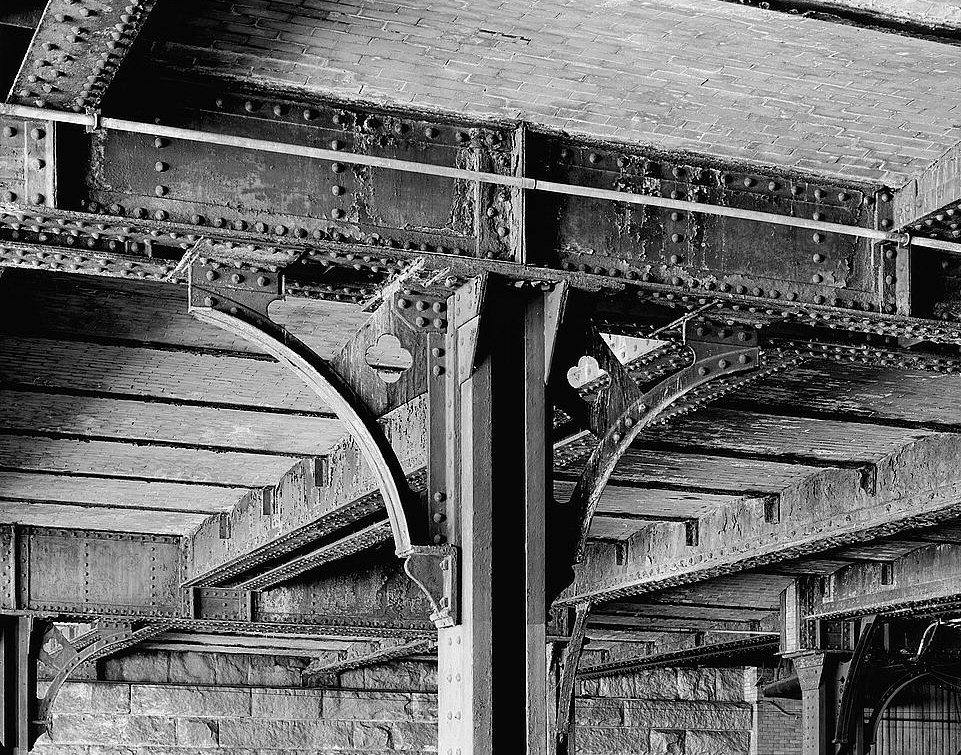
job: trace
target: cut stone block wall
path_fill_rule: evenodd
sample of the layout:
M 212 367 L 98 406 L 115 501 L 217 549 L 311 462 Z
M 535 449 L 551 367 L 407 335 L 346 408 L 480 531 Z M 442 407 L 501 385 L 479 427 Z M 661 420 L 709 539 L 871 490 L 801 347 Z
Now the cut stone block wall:
M 62 689 L 51 735 L 43 737 L 33 751 L 39 755 L 200 755 L 214 752 L 226 755 L 302 755 L 335 752 L 344 753 L 431 752 L 436 749 L 436 696 L 432 693 L 378 691 L 217 687 L 107 682 L 70 682 Z
M 751 748 L 752 706 L 744 701 L 743 669 L 679 668 L 663 668 L 582 681 L 576 708 L 575 744 L 578 755 L 618 755 L 625 753 L 640 755 L 748 755 Z
M 339 689 L 306 689 L 301 686 L 307 660 L 297 657 L 175 652 L 142 652 L 103 661 L 95 679 L 67 683 L 55 706 L 53 731 L 37 743 L 37 755 L 326 755 L 330 753 L 380 755 L 401 752 L 417 755 L 436 752 L 436 667 L 430 662 L 410 661 L 342 673 Z M 767 733 L 767 723 L 782 725 L 745 701 L 742 669 L 658 669 L 581 682 L 576 708 L 576 750 L 579 755 L 746 755 L 771 751 L 751 749 L 752 726 Z
M 413 755 L 436 751 L 436 684 L 434 664 L 412 661 L 342 673 L 339 689 L 303 689 L 301 680 L 309 659 L 293 657 L 156 651 L 129 654 L 104 661 L 98 672 L 99 679 L 66 683 L 56 702 L 52 732 L 39 740 L 33 752 L 39 755 L 314 755 L 362 753 L 366 755 L 401 752 Z

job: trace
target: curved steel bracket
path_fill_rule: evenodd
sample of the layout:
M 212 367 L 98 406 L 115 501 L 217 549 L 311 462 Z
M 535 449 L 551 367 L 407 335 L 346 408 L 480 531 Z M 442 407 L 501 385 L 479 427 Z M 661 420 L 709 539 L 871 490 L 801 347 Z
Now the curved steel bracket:
M 283 277 L 275 272 L 256 272 L 254 280 L 247 280 L 244 274 L 221 269 L 216 265 L 203 260 L 189 268 L 189 311 L 198 319 L 242 338 L 258 346 L 294 374 L 330 407 L 347 428 L 372 472 L 385 504 L 397 555 L 405 560 L 405 571 L 427 596 L 432 606 L 431 620 L 440 628 L 452 626 L 458 622 L 458 579 L 456 550 L 450 546 L 414 545 L 411 526 L 419 512 L 393 448 L 373 416 L 360 399 L 330 364 L 284 328 L 271 320 L 267 312 L 270 303 L 283 297 Z M 440 329 L 447 321 L 442 302 L 434 305 L 435 318 L 429 321 L 423 313 L 416 316 L 414 326 L 421 330 Z
M 272 272 L 258 274 L 254 282 L 247 282 L 243 274 L 213 269 L 212 265 L 200 263 L 191 266 L 189 278 L 189 312 L 199 320 L 236 335 L 258 346 L 293 373 L 334 411 L 357 444 L 374 477 L 385 503 L 398 557 L 409 554 L 413 545 L 409 524 L 414 513 L 413 502 L 400 464 L 389 442 L 376 422 L 353 392 L 326 361 L 288 331 L 270 319 L 266 311 L 270 303 L 283 297 L 283 276 Z
M 617 464 L 639 434 L 648 427 L 676 402 L 687 394 L 712 381 L 756 369 L 759 361 L 759 351 L 754 334 L 743 330 L 750 344 L 701 341 L 688 341 L 686 346 L 692 362 L 642 392 L 626 370 L 614 359 L 608 358 L 604 366 L 610 374 L 609 386 L 594 401 L 608 401 L 604 412 L 594 412 L 605 420 L 600 440 L 592 452 L 574 489 L 569 504 L 580 523 L 579 539 L 575 551 L 575 564 L 583 560 L 589 528 L 601 496 Z
M 137 630 L 129 623 L 100 622 L 93 631 L 73 642 L 68 641 L 52 624 L 43 639 L 45 650 L 41 652 L 41 660 L 52 664 L 58 669 L 38 706 L 38 721 L 42 732 L 52 732 L 52 708 L 62 687 L 72 673 L 85 663 L 97 660 L 135 645 L 165 631 L 171 626 L 170 622 L 152 623 Z M 60 647 L 52 654 L 49 647 L 51 641 Z
M 412 551 L 405 560 L 404 569 L 407 574 L 421 589 L 429 599 L 432 609 L 430 618 L 439 629 L 453 626 L 457 623 L 458 611 L 458 592 L 459 578 L 457 552 L 453 546 L 412 546 Z

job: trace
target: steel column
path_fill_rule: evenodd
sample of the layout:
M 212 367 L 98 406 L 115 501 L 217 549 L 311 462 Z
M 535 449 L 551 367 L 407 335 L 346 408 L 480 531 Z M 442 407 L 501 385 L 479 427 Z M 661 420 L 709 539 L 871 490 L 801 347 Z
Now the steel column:
M 0 617 L 0 677 L 2 684 L 0 699 L 0 755 L 27 755 L 37 737 L 36 713 L 37 709 L 36 688 L 36 655 L 34 651 L 35 619 L 17 615 L 16 617 Z
M 546 632 L 546 530 L 548 483 L 544 373 L 545 296 L 542 292 L 516 288 L 491 280 L 472 283 L 454 295 L 448 342 L 448 365 L 455 365 L 456 379 L 449 381 L 448 490 L 451 494 L 451 538 L 461 551 L 461 624 L 439 630 L 439 752 L 443 755 L 480 755 L 488 753 L 523 753 L 545 755 L 548 751 Z

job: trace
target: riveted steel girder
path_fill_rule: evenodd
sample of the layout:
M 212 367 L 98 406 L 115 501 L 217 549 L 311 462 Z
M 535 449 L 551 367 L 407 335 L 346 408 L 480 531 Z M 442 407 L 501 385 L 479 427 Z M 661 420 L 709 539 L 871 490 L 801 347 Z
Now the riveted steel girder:
M 96 109 L 155 4 L 155 0 L 48 0 L 46 6 L 7 99 L 12 102 L 56 109 L 82 112 L 86 109 Z
M 427 603 L 417 588 L 410 584 L 397 563 L 377 559 L 358 571 L 333 570 L 324 580 L 296 581 L 267 590 L 197 587 L 182 588 L 185 565 L 178 537 L 7 525 L 0 528 L 0 562 L 8 565 L 0 574 L 0 612 L 70 618 L 162 622 L 171 627 L 200 631 L 267 632 L 318 634 L 333 636 L 417 636 L 429 631 Z M 357 589 L 354 601 L 344 602 L 345 585 L 366 585 L 366 590 Z

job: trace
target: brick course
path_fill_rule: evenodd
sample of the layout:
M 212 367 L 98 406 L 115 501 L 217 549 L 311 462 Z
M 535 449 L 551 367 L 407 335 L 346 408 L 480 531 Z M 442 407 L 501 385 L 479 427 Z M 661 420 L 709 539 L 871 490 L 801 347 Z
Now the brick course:
M 152 29 L 154 54 L 177 65 L 337 97 L 498 119 L 521 119 L 580 134 L 899 185 L 961 138 L 958 115 L 961 105 L 945 95 L 955 89 L 961 61 L 952 46 L 731 4 L 684 0 L 588 3 L 579 1 L 440 0 L 427 4 L 398 0 L 209 0 L 200 12 L 184 0 L 161 6 Z

